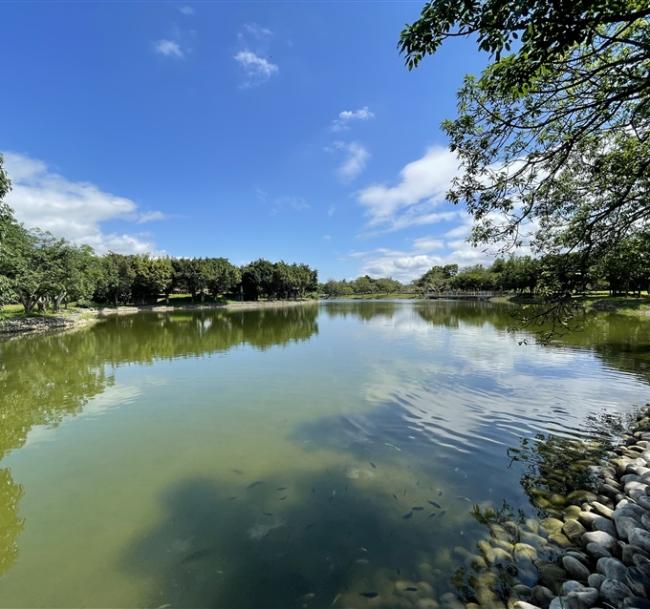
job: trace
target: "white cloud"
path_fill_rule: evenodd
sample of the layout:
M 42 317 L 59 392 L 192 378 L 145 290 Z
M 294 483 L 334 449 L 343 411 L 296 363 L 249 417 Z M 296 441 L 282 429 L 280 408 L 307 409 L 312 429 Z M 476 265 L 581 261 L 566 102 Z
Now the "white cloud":
M 338 168 L 337 173 L 340 179 L 345 182 L 350 182 L 363 172 L 371 155 L 364 146 L 357 142 L 346 142 L 338 141 L 333 144 L 331 148 L 326 148 L 327 151 L 341 151 L 344 155 L 344 160 Z
M 489 265 L 495 259 L 494 255 L 463 240 L 448 242 L 431 237 L 424 237 L 413 240 L 411 249 L 406 251 L 383 248 L 378 248 L 367 251 L 354 251 L 348 254 L 346 258 L 360 261 L 359 275 L 367 274 L 373 277 L 390 277 L 404 282 L 408 282 L 419 277 L 432 267 L 436 265 L 457 264 L 461 267 L 479 264 Z M 430 253 L 436 250 L 444 250 L 434 254 Z
M 394 229 L 420 224 L 427 224 L 447 218 L 431 213 L 431 208 L 442 203 L 452 180 L 458 173 L 458 162 L 456 156 L 445 148 L 432 146 L 423 157 L 406 165 L 400 172 L 400 181 L 394 186 L 372 185 L 360 191 L 358 197 L 361 204 L 365 207 L 370 227 L 388 227 Z
M 444 247 L 444 241 L 430 237 L 421 237 L 423 238 L 418 238 L 413 241 L 413 245 L 414 249 L 418 251 L 427 252 L 438 249 Z
M 183 15 L 190 16 L 194 15 L 195 11 L 194 8 L 188 5 L 185 5 L 178 7 L 179 12 L 183 14 Z
M 242 50 L 234 55 L 234 59 L 242 69 L 245 77 L 243 84 L 244 87 L 250 87 L 262 84 L 269 80 L 272 76 L 278 73 L 279 67 L 263 57 L 249 50 Z
M 102 222 L 118 219 L 139 222 L 162 219 L 164 215 L 158 211 L 140 212 L 136 203 L 130 199 L 105 192 L 92 183 L 71 181 L 60 175 L 49 170 L 45 163 L 21 154 L 6 152 L 4 156 L 6 169 L 12 181 L 12 189 L 7 197 L 7 202 L 15 211 L 17 219 L 30 228 L 40 228 L 78 244 L 89 244 L 100 253 L 110 250 L 122 253 L 141 253 L 154 251 L 154 245 L 147 236 L 139 233 L 133 234 L 103 233 L 101 226 Z
M 180 59 L 185 57 L 185 51 L 181 47 L 179 43 L 175 41 L 167 39 L 161 39 L 153 43 L 154 51 L 157 53 L 167 57 L 175 57 Z
M 345 110 L 341 111 L 336 119 L 332 121 L 331 128 L 332 131 L 343 131 L 349 129 L 349 123 L 352 121 L 366 121 L 375 117 L 374 113 L 366 106 L 357 110 Z
M 461 238 L 459 237 L 467 238 L 471 230 L 472 224 L 471 217 L 467 215 L 467 221 L 463 222 L 457 226 L 449 230 L 445 233 L 445 237 L 450 238 Z

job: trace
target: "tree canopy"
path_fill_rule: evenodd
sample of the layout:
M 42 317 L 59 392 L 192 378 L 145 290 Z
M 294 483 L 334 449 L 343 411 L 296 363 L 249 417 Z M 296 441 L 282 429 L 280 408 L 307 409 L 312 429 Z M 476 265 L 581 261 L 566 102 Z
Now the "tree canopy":
M 317 271 L 304 264 L 289 264 L 282 261 L 274 263 L 261 259 L 240 269 L 224 257 L 208 258 L 176 258 L 151 256 L 147 254 L 125 255 L 111 252 L 98 257 L 89 246 L 79 246 L 37 229 L 28 229 L 17 221 L 11 209 L 3 200 L 10 188 L 10 181 L 3 168 L 0 154 L 0 307 L 8 303 L 19 302 L 27 314 L 48 309 L 58 310 L 69 303 L 137 304 L 154 303 L 161 297 L 168 299 L 172 292 L 189 293 L 194 301 L 198 296 L 202 302 L 207 294 L 216 300 L 226 296 L 239 297 L 243 296 L 249 299 L 268 298 L 303 298 L 316 291 L 318 286 Z
M 556 2 L 545 0 L 434 0 L 426 4 L 419 19 L 402 31 L 399 46 L 410 70 L 452 38 L 475 37 L 479 49 L 490 54 L 492 61 L 479 77 L 468 76 L 458 95 L 458 116 L 443 125 L 462 167 L 447 196 L 454 203 L 464 202 L 475 220 L 474 241 L 517 245 L 529 241 L 542 252 L 578 252 L 585 262 L 615 246 L 620 240 L 643 229 L 650 219 L 650 86 L 650 8 L 645 0 L 576 0 Z

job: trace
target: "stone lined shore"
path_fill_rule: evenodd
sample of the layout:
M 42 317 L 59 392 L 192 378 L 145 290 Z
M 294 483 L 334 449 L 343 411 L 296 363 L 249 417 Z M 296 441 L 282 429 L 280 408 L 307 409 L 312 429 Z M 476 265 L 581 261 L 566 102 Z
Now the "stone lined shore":
M 319 300 L 297 300 L 295 301 L 249 301 L 224 304 L 209 303 L 203 304 L 126 306 L 110 307 L 96 309 L 90 308 L 78 311 L 56 315 L 21 317 L 11 318 L 0 321 L 0 337 L 6 336 L 30 334 L 73 329 L 87 326 L 103 318 L 116 315 L 129 315 L 144 312 L 163 312 L 208 310 L 215 309 L 232 311 L 282 308 L 313 304 L 317 304 Z
M 539 520 L 529 519 L 521 526 L 511 522 L 489 524 L 490 537 L 477 543 L 481 554 L 473 556 L 475 602 L 465 603 L 465 609 L 488 607 L 515 609 L 554 609 L 627 608 L 650 609 L 650 408 L 646 406 L 619 445 L 608 451 L 600 464 L 586 466 L 596 483 L 592 490 L 576 489 L 560 501 L 550 503 L 561 505 L 561 510 L 551 510 L 559 516 Z M 507 602 L 496 593 L 500 566 L 513 567 L 513 578 L 508 584 Z M 455 609 L 463 606 L 458 599 L 447 597 L 439 605 Z

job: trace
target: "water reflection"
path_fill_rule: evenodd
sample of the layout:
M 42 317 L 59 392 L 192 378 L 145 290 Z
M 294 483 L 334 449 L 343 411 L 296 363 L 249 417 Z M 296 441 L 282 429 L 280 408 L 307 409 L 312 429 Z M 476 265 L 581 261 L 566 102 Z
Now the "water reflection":
M 224 351 L 247 344 L 261 350 L 306 340 L 318 333 L 317 306 L 304 306 L 241 312 L 210 311 L 144 314 L 110 318 L 87 330 L 56 334 L 20 337 L 0 342 L 0 461 L 11 451 L 23 446 L 31 430 L 39 426 L 56 427 L 64 418 L 81 413 L 88 401 L 100 395 L 115 384 L 115 367 L 131 363 L 150 364 L 156 360 L 195 356 Z M 17 556 L 17 537 L 24 525 L 16 510 L 24 489 L 13 480 L 9 469 L 0 469 L 0 574 L 10 566 Z
M 475 303 L 406 303 L 381 301 L 331 303 L 274 310 L 177 312 L 111 318 L 84 331 L 0 342 L 0 555 L 0 586 L 14 605 L 38 604 L 44 598 L 60 598 L 60 604 L 273 607 L 377 606 L 410 608 L 454 589 L 449 579 L 471 599 L 473 570 L 466 556 L 486 527 L 536 512 L 553 513 L 555 500 L 575 481 L 557 476 L 562 456 L 579 449 L 576 438 L 604 439 L 604 427 L 614 429 L 615 418 L 603 419 L 605 426 L 587 425 L 606 408 L 624 413 L 646 393 L 650 330 L 638 320 L 613 316 L 595 319 L 581 332 L 551 346 L 519 345 L 519 337 L 508 332 L 513 322 L 512 308 Z M 103 573 L 105 597 L 96 591 L 97 581 L 40 580 L 38 552 L 49 565 L 63 559 L 74 573 L 87 560 L 92 573 Z M 43 506 L 57 504 L 61 538 L 50 536 Z M 119 510 L 124 530 L 90 517 L 89 512 Z M 110 528 L 93 551 L 86 550 L 88 529 Z M 77 415 L 101 412 L 103 418 L 83 427 L 58 425 L 90 418 Z M 63 478 L 39 473 L 47 455 Z M 50 428 L 48 447 L 31 451 L 44 428 Z M 45 531 L 48 542 L 26 537 L 35 530 Z M 33 596 L 34 577 L 41 583 L 44 597 Z M 102 412 L 102 403 L 120 406 Z

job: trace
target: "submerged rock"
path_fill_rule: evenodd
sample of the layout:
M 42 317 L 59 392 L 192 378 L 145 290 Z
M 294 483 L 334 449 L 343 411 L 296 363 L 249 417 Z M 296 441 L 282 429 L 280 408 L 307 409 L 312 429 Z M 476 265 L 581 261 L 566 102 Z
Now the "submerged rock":
M 610 551 L 616 546 L 616 540 L 613 536 L 608 533 L 601 531 L 593 531 L 584 534 L 582 538 L 584 544 L 594 543 L 598 544 L 603 547 Z
M 590 570 L 581 562 L 572 556 L 564 556 L 562 559 L 562 563 L 567 573 L 573 578 L 580 581 L 586 582 L 590 574 Z

